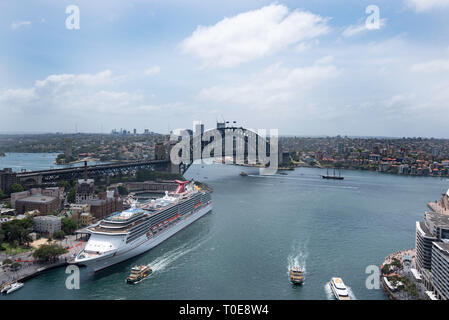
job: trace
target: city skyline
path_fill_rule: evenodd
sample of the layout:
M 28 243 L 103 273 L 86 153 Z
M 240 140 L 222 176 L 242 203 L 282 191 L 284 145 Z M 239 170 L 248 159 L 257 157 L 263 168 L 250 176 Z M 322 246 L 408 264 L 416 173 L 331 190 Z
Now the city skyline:
M 182 128 L 199 119 L 212 128 L 216 120 L 236 120 L 246 127 L 263 128 L 278 128 L 280 135 L 314 136 L 423 137 L 448 138 L 445 113 L 449 99 L 449 44 L 445 36 L 449 26 L 446 18 L 449 8 L 448 1 L 404 0 L 393 3 L 386 1 L 349 1 L 342 5 L 319 1 L 253 1 L 222 3 L 143 1 L 120 2 L 115 1 L 88 3 L 81 1 L 42 2 L 38 5 L 27 1 L 20 9 L 9 3 L 1 4 L 0 34 L 7 46 L 0 54 L 0 110 L 3 119 L 1 133 L 75 132 L 108 133 L 116 127 L 166 133 L 171 129 Z M 80 8 L 80 30 L 68 30 L 65 25 L 66 9 L 71 4 Z M 366 29 L 365 20 L 371 15 L 365 11 L 372 3 L 379 7 L 379 29 Z

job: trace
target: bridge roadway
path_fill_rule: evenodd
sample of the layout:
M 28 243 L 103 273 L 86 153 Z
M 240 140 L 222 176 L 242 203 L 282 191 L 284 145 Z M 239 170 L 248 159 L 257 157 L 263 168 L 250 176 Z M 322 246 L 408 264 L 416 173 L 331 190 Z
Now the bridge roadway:
M 87 174 L 89 178 L 94 178 L 102 176 L 110 176 L 120 174 L 125 174 L 138 169 L 165 170 L 169 170 L 171 166 L 171 162 L 168 160 L 152 160 L 148 161 L 125 162 L 87 166 Z M 40 184 L 64 180 L 70 181 L 83 178 L 85 167 L 81 166 L 77 167 L 47 170 L 31 171 L 17 173 L 17 177 L 21 183 L 28 184 Z

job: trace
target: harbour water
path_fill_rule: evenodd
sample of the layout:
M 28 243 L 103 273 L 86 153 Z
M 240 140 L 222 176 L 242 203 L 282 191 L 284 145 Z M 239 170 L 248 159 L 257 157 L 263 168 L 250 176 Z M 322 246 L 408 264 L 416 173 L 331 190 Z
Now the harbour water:
M 5 153 L 5 157 L 0 157 L 0 170 L 4 168 L 11 168 L 15 172 L 19 172 L 23 170 L 32 171 L 38 170 L 57 169 L 68 167 L 83 166 L 84 164 L 83 162 L 66 165 L 56 165 L 54 162 L 58 154 L 59 153 Z M 87 163 L 90 165 L 101 164 L 105 162 L 96 162 L 92 161 Z
M 287 171 L 288 175 L 260 176 L 250 174 L 246 177 L 240 176 L 241 167 L 217 165 L 194 165 L 188 171 L 185 177 L 206 182 L 214 191 L 212 196 L 214 208 L 212 212 L 149 252 L 95 274 L 87 268 L 81 268 L 80 290 L 68 290 L 65 285 L 68 275 L 63 268 L 50 271 L 26 282 L 22 289 L 1 299 L 293 299 L 333 299 L 326 285 L 332 276 L 341 276 L 355 299 L 387 299 L 382 289 L 370 290 L 365 287 L 367 265 L 380 265 L 387 254 L 414 246 L 415 221 L 422 219 L 427 201 L 436 200 L 449 186 L 448 179 L 402 176 L 360 171 L 343 171 L 344 181 L 324 180 L 320 177 L 324 170 L 300 167 L 294 171 Z M 124 283 L 131 267 L 137 264 L 150 264 L 154 272 L 150 277 L 135 285 Z M 305 283 L 301 286 L 293 286 L 288 280 L 288 267 L 295 264 L 305 268 Z

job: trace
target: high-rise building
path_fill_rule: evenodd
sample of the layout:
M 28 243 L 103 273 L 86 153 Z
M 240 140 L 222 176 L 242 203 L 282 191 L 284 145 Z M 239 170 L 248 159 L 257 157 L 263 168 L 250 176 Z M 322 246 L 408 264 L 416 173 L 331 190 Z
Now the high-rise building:
M 449 300 L 449 215 L 432 212 L 426 212 L 424 221 L 420 221 L 416 222 L 416 262 L 417 270 L 422 274 L 423 283 L 427 290 L 431 291 L 440 299 Z
M 15 172 L 13 172 L 11 168 L 5 168 L 2 170 L 0 170 L 0 189 L 4 192 L 8 192 L 12 185 L 19 182 L 19 180 L 17 177 Z
M 442 242 L 434 242 L 432 252 L 432 278 L 436 295 L 438 299 L 442 299 L 446 300 L 449 299 L 449 244 Z
M 166 148 L 164 144 L 162 143 L 156 143 L 155 148 L 155 160 L 166 160 Z
M 84 166 L 84 179 L 79 179 L 78 182 L 76 190 L 75 202 L 78 204 L 82 204 L 88 202 L 86 201 L 91 200 L 95 198 L 95 191 L 94 180 L 92 179 L 88 179 L 87 161 L 85 161 Z
M 66 158 L 66 159 L 72 157 L 72 140 L 69 138 L 68 137 L 65 141 L 65 150 L 64 154 Z

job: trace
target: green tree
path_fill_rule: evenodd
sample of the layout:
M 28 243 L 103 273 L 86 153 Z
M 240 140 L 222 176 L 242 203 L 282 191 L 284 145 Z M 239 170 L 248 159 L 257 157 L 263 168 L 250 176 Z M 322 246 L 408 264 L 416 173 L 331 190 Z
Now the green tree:
M 55 239 L 59 239 L 60 240 L 64 239 L 65 235 L 65 232 L 63 230 L 59 230 L 55 232 L 54 232 L 53 236 Z
M 124 186 L 118 186 L 117 189 L 120 195 L 124 196 L 128 195 L 129 192 L 128 191 Z
M 72 188 L 69 192 L 67 196 L 67 201 L 70 203 L 74 203 L 76 198 L 76 186 Z
M 69 190 L 71 187 L 70 183 L 66 181 L 62 181 L 58 182 L 57 186 L 60 187 L 64 187 L 64 190 Z
M 2 189 L 0 189 L 0 199 L 4 197 L 5 197 L 5 196 Z
M 13 184 L 10 188 L 10 193 L 13 193 L 20 192 L 24 191 L 24 189 L 22 185 L 17 183 Z
M 10 243 L 12 245 L 24 245 L 29 246 L 29 244 L 32 240 L 29 234 L 33 230 L 34 222 L 32 218 L 28 217 L 21 220 L 13 220 L 2 224 L 0 228 L 1 228 L 0 234 L 3 234 L 3 241 Z
M 77 224 L 74 219 L 70 218 L 65 218 L 64 216 L 61 221 L 61 229 L 66 235 L 71 234 L 77 229 Z
M 66 253 L 67 250 L 61 246 L 56 244 L 42 244 L 40 247 L 33 252 L 33 257 L 38 260 L 47 262 L 49 261 L 53 261 L 60 255 Z

